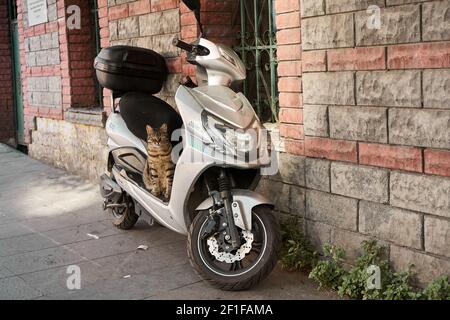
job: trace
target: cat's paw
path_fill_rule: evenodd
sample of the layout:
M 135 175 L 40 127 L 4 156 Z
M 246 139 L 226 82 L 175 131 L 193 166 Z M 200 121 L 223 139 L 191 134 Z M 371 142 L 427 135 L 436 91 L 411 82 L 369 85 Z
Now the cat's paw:
M 160 189 L 158 188 L 151 188 L 151 192 L 153 195 L 158 197 L 161 193 Z

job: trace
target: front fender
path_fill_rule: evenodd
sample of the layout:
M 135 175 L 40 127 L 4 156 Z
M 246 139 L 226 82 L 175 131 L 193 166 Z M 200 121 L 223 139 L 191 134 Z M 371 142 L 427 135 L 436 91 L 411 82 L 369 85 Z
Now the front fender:
M 233 207 L 236 203 L 238 206 L 235 212 L 233 208 L 234 215 L 235 225 L 240 228 L 244 230 L 251 230 L 252 220 L 252 209 L 260 205 L 268 205 L 273 207 L 273 203 L 269 200 L 260 194 L 250 190 L 235 189 L 232 190 L 233 202 Z M 208 210 L 213 207 L 214 203 L 213 199 L 214 198 L 210 197 L 200 204 L 195 210 L 200 211 Z

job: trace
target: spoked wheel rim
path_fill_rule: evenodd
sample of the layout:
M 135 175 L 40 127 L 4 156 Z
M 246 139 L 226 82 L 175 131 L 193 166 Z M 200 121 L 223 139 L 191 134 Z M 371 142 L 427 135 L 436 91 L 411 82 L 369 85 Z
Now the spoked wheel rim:
M 207 221 L 206 219 L 203 223 L 198 234 L 197 244 L 200 257 L 204 264 L 208 269 L 216 274 L 226 277 L 237 277 L 247 273 L 254 269 L 259 263 L 265 254 L 267 247 L 267 231 L 263 222 L 257 214 L 253 213 L 252 226 L 253 241 L 251 245 L 252 246 L 250 251 L 244 258 L 233 263 L 220 262 L 210 251 L 207 239 L 202 239 L 201 234 L 206 225 Z M 242 238 L 243 232 L 239 228 L 239 232 Z

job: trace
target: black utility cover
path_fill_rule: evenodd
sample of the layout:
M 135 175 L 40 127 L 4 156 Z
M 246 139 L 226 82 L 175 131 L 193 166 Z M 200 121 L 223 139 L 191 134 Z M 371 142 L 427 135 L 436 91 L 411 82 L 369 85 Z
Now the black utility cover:
M 94 65 L 100 85 L 104 87 L 119 93 L 134 91 L 155 94 L 161 91 L 163 84 L 167 77 L 168 71 L 165 60 L 161 55 L 149 49 L 127 46 L 112 46 L 101 50 L 95 61 Z

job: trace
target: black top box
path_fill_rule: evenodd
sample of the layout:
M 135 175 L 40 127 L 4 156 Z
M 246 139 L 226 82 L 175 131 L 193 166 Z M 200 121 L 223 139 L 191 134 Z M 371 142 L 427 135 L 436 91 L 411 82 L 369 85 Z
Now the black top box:
M 165 60 L 161 55 L 151 50 L 147 49 L 129 46 L 112 46 L 101 50 L 95 60 L 94 65 L 99 83 L 103 87 L 120 93 L 131 92 L 141 92 L 153 94 L 160 92 L 168 74 L 168 71 Z

